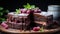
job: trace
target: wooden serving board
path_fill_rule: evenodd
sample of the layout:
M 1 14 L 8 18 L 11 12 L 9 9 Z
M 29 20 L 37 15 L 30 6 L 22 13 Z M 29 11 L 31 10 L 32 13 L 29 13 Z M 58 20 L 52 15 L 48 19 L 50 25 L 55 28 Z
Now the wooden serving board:
M 0 24 L 0 30 L 4 32 L 9 33 L 21 34 L 42 34 L 51 33 L 55 32 L 60 31 L 60 27 L 55 29 L 52 29 L 48 30 L 44 29 L 44 32 L 36 31 L 31 31 L 33 30 L 29 31 L 22 31 L 14 29 L 7 29 L 3 28 Z

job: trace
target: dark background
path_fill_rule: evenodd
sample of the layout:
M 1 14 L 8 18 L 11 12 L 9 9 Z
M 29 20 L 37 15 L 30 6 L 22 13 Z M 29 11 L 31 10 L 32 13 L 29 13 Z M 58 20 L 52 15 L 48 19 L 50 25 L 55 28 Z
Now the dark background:
M 58 0 L 0 0 L 0 6 L 3 7 L 5 8 L 3 9 L 10 9 L 8 10 L 13 11 L 17 8 L 22 8 L 23 6 L 24 5 L 28 3 L 33 4 L 39 7 L 41 10 L 46 11 L 47 11 L 48 4 L 49 5 L 60 5 L 60 1 Z

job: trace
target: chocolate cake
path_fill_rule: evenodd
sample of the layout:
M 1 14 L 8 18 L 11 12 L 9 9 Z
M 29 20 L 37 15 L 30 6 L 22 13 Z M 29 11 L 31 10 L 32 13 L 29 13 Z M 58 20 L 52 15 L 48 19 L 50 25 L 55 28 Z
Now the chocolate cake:
M 41 25 L 40 26 L 40 27 L 44 26 L 42 27 L 47 28 L 47 26 L 53 23 L 53 16 L 52 15 L 46 16 L 41 15 L 38 13 L 34 13 L 34 19 L 35 23 L 40 24 L 38 25 L 37 26 Z
M 9 23 L 7 23 L 9 27 L 9 28 L 20 29 L 26 28 L 29 24 L 30 23 L 30 19 L 28 17 L 29 14 L 23 14 L 25 13 L 19 14 L 15 14 L 12 12 L 13 13 L 8 13 L 8 15 L 7 22 Z
M 22 30 L 25 29 L 29 29 L 27 30 L 32 29 L 34 28 L 32 27 L 37 27 L 38 26 L 43 27 L 41 26 L 47 27 L 49 24 L 50 21 L 52 24 L 53 19 L 52 21 L 52 16 L 45 16 L 41 15 L 40 16 L 41 10 L 40 13 L 36 12 L 35 11 L 31 9 L 28 9 L 24 11 L 28 12 L 27 11 L 30 13 L 20 13 L 16 14 L 16 12 L 12 12 L 8 13 L 6 23 L 7 21 L 6 25 L 7 24 L 9 28 L 18 29 Z M 38 24 L 40 25 L 37 25 Z
M 8 13 L 6 21 L 1 24 L 4 28 L 19 29 L 19 30 L 34 30 L 35 32 L 36 30 L 39 31 L 41 27 L 43 30 L 44 28 L 46 29 L 49 28 L 49 26 L 53 23 L 53 15 L 47 15 L 46 13 L 45 15 L 41 15 L 41 13 L 42 12 L 41 9 L 38 8 L 33 8 L 33 9 L 30 8 L 29 9 L 23 8 L 23 9 L 18 9 L 18 10 L 16 10 L 17 12 L 10 12 L 10 13 Z M 47 15 L 47 16 L 46 15 Z

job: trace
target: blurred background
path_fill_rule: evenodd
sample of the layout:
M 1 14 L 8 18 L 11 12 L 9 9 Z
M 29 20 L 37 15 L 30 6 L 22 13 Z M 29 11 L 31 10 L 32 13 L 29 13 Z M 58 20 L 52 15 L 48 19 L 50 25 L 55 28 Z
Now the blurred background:
M 60 1 L 58 0 L 0 0 L 0 7 L 4 7 L 2 8 L 7 9 L 11 11 L 15 11 L 15 9 L 19 8 L 23 8 L 23 5 L 27 4 L 27 3 L 35 5 L 41 9 L 41 10 L 46 11 L 47 11 L 48 4 L 49 5 L 60 5 Z

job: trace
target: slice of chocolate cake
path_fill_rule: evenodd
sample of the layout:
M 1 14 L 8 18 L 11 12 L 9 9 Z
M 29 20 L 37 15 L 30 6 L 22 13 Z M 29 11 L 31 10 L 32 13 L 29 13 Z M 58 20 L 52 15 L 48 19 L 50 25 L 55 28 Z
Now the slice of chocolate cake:
M 34 13 L 34 19 L 35 23 L 40 24 L 38 25 L 37 26 L 41 25 L 40 26 L 40 27 L 44 26 L 44 28 L 47 28 L 52 22 L 53 24 L 53 16 L 52 15 L 46 16 L 40 15 L 40 13 Z

